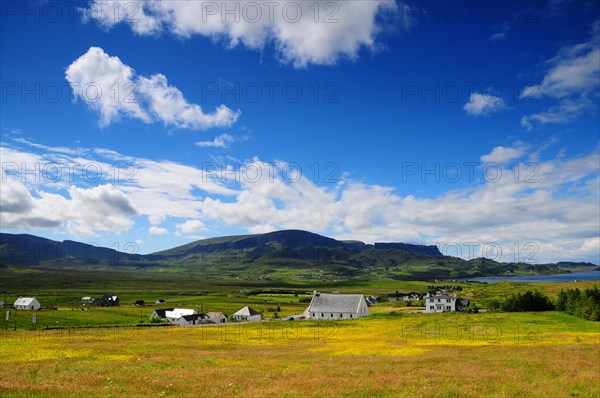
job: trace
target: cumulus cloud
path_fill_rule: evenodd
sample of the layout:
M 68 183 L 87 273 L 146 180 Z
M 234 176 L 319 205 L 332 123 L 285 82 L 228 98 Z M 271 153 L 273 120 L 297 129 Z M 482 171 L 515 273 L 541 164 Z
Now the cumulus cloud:
M 482 246 L 491 241 L 503 244 L 506 254 L 502 261 L 514 261 L 507 254 L 515 255 L 513 242 L 518 242 L 523 260 L 525 246 L 538 248 L 534 257 L 528 257 L 527 261 L 590 260 L 597 245 L 598 198 L 600 194 L 597 149 L 586 155 L 539 160 L 524 167 L 515 161 L 530 157 L 537 149 L 518 142 L 512 145 L 497 146 L 480 159 L 498 164 L 500 178 L 485 178 L 485 170 L 474 170 L 480 175 L 475 183 L 463 184 L 436 197 L 402 196 L 392 187 L 357 182 L 342 174 L 340 184 L 318 185 L 307 175 L 289 173 L 289 165 L 283 161 L 267 162 L 254 158 L 237 167 L 223 164 L 226 179 L 216 171 L 173 162 L 135 158 L 104 149 L 80 150 L 78 157 L 65 157 L 64 162 L 95 162 L 109 166 L 117 159 L 137 164 L 139 169 L 133 181 L 102 181 L 92 188 L 81 187 L 79 179 L 65 189 L 49 183 L 23 184 L 15 174 L 10 186 L 3 182 L 2 191 L 13 192 L 28 205 L 21 207 L 15 206 L 16 200 L 2 195 L 2 228 L 48 228 L 67 227 L 69 232 L 82 234 L 109 230 L 113 232 L 126 230 L 142 215 L 150 223 L 149 234 L 169 234 L 167 228 L 157 225 L 172 226 L 175 233 L 189 237 L 200 231 L 221 229 L 229 226 L 255 233 L 289 228 L 304 229 L 344 239 L 358 239 L 371 243 L 377 241 L 398 241 L 446 245 L 456 243 L 463 245 L 461 256 L 469 258 L 464 242 L 477 242 Z M 50 153 L 39 154 L 16 148 L 2 149 L 3 164 L 28 159 L 41 162 L 52 157 Z
M 237 140 L 234 136 L 226 133 L 216 137 L 211 141 L 204 141 L 196 142 L 196 145 L 200 147 L 223 148 L 227 148 L 233 143 Z
M 132 219 L 137 213 L 123 193 L 112 185 L 102 185 L 89 189 L 71 187 L 65 195 L 53 193 L 37 189 L 35 198 L 21 181 L 8 180 L 2 183 L 2 228 L 55 228 L 64 227 L 71 234 L 75 236 L 83 236 L 92 235 L 98 231 L 120 232 L 128 230 L 134 224 Z M 18 206 L 16 200 L 22 202 Z
M 526 87 L 521 94 L 521 99 L 530 101 L 545 98 L 553 99 L 558 102 L 547 109 L 540 112 L 525 116 L 521 120 L 522 127 L 529 131 L 537 125 L 565 123 L 574 119 L 586 111 L 595 109 L 599 95 L 600 81 L 600 21 L 596 21 L 592 29 L 592 37 L 586 42 L 570 46 L 564 47 L 558 51 L 557 55 L 548 61 L 545 76 L 539 84 Z
M 106 54 L 102 48 L 92 47 L 66 69 L 66 78 L 70 85 L 76 98 L 80 98 L 93 110 L 100 114 L 100 126 L 107 126 L 123 117 L 138 119 L 146 123 L 157 121 L 176 128 L 199 130 L 203 130 L 215 127 L 230 127 L 240 117 L 240 111 L 235 111 L 221 104 L 211 113 L 206 113 L 200 105 L 187 102 L 180 90 L 169 84 L 167 78 L 160 73 L 147 77 L 136 75 L 133 69 L 124 63 L 117 57 Z
M 127 24 L 138 35 L 156 35 L 166 30 L 179 37 L 186 38 L 197 35 L 223 42 L 230 47 L 242 45 L 250 49 L 261 50 L 272 44 L 281 60 L 297 67 L 304 67 L 310 64 L 334 64 L 341 58 L 355 59 L 363 48 L 373 50 L 378 46 L 376 38 L 382 28 L 380 24 L 382 15 L 395 14 L 406 8 L 394 0 L 349 1 L 320 1 L 238 2 L 191 1 L 158 1 L 142 0 L 137 2 L 94 0 L 84 11 L 84 21 L 95 22 L 108 29 L 119 24 Z M 412 18 L 400 18 L 400 22 L 409 30 L 413 23 Z
M 185 235 L 193 234 L 199 232 L 206 230 L 206 228 L 203 222 L 199 220 L 189 220 L 176 226 L 176 234 Z
M 483 156 L 481 158 L 482 161 L 488 163 L 498 163 L 503 164 L 525 156 L 526 148 L 521 144 L 518 145 L 514 147 L 497 146 L 493 149 L 491 153 Z
M 132 217 L 138 213 L 133 207 L 124 193 L 112 185 L 108 184 L 89 189 L 84 189 L 73 187 L 69 189 L 69 194 L 71 198 L 68 204 L 70 217 L 67 214 L 67 227 L 70 232 L 75 235 L 92 235 L 96 231 L 124 231 L 129 229 L 133 224 Z
M 148 231 L 150 234 L 155 235 L 164 235 L 168 234 L 168 230 L 164 228 L 155 226 L 151 226 Z
M 505 103 L 503 99 L 489 94 L 479 93 L 472 93 L 470 96 L 469 101 L 464 105 L 463 110 L 468 114 L 475 117 L 482 116 L 486 116 L 492 113 L 497 112 L 502 110 L 506 107 Z

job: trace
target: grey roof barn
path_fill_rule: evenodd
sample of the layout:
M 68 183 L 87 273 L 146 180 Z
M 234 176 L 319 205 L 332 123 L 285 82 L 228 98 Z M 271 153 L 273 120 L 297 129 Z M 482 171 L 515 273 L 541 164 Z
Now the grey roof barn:
M 305 313 L 309 318 L 316 319 L 353 319 L 368 316 L 367 302 L 362 294 L 349 294 L 327 293 L 314 292 L 311 302 Z

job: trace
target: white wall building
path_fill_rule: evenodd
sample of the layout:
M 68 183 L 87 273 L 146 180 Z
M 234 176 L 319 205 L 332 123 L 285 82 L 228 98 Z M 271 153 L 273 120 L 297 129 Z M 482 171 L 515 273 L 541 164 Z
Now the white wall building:
M 225 323 L 227 322 L 227 318 L 223 313 L 219 312 L 207 312 L 206 314 L 211 322 L 213 322 L 217 324 L 221 323 Z
M 425 296 L 425 308 L 426 308 L 424 312 L 429 313 L 447 312 L 462 311 L 464 307 L 468 305 L 469 301 L 468 299 L 459 299 L 455 292 L 452 296 L 443 294 L 433 295 L 432 296 L 428 292 Z
M 232 315 L 233 320 L 238 321 L 256 322 L 261 320 L 262 315 L 258 312 L 247 306 L 241 309 Z
M 310 305 L 305 312 L 305 316 L 310 319 L 328 320 L 341 319 L 354 319 L 368 316 L 368 308 L 366 300 L 362 294 L 349 294 L 327 293 L 314 292 Z
M 201 314 L 196 313 L 196 314 L 185 315 L 172 322 L 173 323 L 182 326 L 190 326 L 199 325 L 203 324 L 208 323 L 208 317 L 203 313 L 199 313 Z
M 39 310 L 41 306 L 41 305 L 37 300 L 37 299 L 30 297 L 18 297 L 20 298 L 16 300 L 14 304 L 14 308 L 18 310 Z

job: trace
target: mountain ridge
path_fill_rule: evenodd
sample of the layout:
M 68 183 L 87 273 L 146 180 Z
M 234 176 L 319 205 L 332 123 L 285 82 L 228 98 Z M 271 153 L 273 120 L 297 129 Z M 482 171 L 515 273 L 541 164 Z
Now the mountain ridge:
M 573 269 L 588 269 L 597 265 L 589 263 L 563 262 L 546 264 L 502 263 L 486 258 L 466 260 L 460 258 L 443 255 L 435 245 L 418 245 L 396 242 L 379 242 L 372 244 L 356 241 L 342 241 L 303 230 L 283 230 L 263 234 L 224 236 L 200 240 L 149 254 L 124 253 L 117 250 L 69 240 L 59 242 L 33 235 L 0 233 L 0 265 L 59 267 L 85 267 L 95 265 L 124 268 L 129 267 L 156 269 L 169 269 L 199 273 L 216 277 L 243 278 L 286 278 L 291 275 L 295 278 L 310 278 L 327 277 L 345 278 L 442 279 L 523 274 L 569 272 Z

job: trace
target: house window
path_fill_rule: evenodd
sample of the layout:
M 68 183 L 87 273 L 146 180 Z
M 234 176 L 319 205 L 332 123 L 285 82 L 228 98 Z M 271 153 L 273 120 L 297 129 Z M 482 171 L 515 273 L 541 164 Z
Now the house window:
M 324 317 L 324 313 L 323 314 L 322 312 L 321 317 Z
M 343 318 L 343 314 L 340 313 L 340 318 Z
M 434 310 L 434 306 L 432 304 L 430 307 L 430 310 Z
M 353 315 L 351 313 L 350 316 L 351 320 L 353 317 Z
M 331 318 L 335 317 L 334 316 L 333 312 L 331 315 Z
M 312 313 L 312 317 L 315 317 L 315 313 Z

